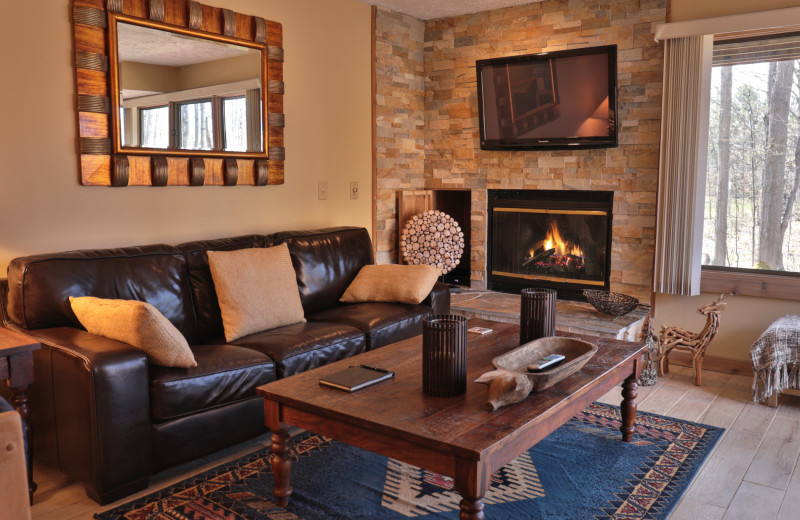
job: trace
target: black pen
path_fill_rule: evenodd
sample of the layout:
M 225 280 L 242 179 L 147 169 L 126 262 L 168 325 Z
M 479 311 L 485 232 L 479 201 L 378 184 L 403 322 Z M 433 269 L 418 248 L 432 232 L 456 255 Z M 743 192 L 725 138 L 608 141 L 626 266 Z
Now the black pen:
M 369 369 L 384 373 L 392 373 L 388 370 L 379 368 L 368 365 L 363 364 L 359 366 L 363 367 L 361 368 Z

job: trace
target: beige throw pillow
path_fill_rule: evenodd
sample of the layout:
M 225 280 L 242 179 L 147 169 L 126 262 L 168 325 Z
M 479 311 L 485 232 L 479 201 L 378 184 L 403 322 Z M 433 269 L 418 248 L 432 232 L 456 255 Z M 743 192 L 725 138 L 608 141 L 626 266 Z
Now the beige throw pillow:
M 440 274 L 440 269 L 430 265 L 406 265 L 387 264 L 383 265 L 368 265 L 363 267 L 341 297 L 340 301 L 349 303 L 370 301 L 375 302 L 397 302 L 418 304 L 424 300 L 432 289 Z
M 185 368 L 198 366 L 186 340 L 179 330 L 153 306 L 146 302 L 131 300 L 103 299 L 92 297 L 69 297 L 70 303 L 75 315 L 88 332 L 127 343 L 144 351 L 151 363 L 168 367 L 181 367 Z
M 220 307 L 226 341 L 231 341 L 250 334 L 282 326 L 306 321 L 304 315 L 295 273 L 287 244 L 269 248 L 255 248 L 232 251 L 208 251 L 209 264 Z

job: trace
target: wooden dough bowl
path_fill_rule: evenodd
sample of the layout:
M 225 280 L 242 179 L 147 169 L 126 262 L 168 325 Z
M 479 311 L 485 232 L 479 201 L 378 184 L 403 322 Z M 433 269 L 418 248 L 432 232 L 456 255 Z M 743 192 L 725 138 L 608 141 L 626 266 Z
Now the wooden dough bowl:
M 586 362 L 597 352 L 598 347 L 591 343 L 572 338 L 555 336 L 534 340 L 493 359 L 493 365 L 498 369 L 525 374 L 533 385 L 532 392 L 540 391 L 548 388 L 581 369 Z M 550 354 L 561 354 L 565 356 L 564 360 L 551 368 L 536 372 L 528 372 L 527 366 L 532 363 Z

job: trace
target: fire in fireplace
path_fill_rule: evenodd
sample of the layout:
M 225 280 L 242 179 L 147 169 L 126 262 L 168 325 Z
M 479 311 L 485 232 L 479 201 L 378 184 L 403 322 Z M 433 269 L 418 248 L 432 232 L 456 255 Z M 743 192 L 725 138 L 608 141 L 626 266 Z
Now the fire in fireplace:
M 523 259 L 522 266 L 523 270 L 527 270 L 545 275 L 563 276 L 581 278 L 585 271 L 584 253 L 579 245 L 563 238 L 562 237 L 557 223 L 554 219 L 549 225 L 548 230 L 544 239 L 536 242 L 529 250 Z
M 613 192 L 576 191 L 566 190 L 489 190 L 489 266 L 488 289 L 518 293 L 522 288 L 534 286 L 555 288 L 562 299 L 583 299 L 582 288 L 609 288 L 611 220 Z

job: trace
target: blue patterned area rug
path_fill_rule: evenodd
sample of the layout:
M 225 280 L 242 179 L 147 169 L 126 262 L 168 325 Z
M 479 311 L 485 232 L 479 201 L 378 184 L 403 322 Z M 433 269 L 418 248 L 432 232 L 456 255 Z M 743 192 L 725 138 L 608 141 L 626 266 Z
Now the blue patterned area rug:
M 641 412 L 637 413 L 635 437 L 631 443 L 621 442 L 619 408 L 595 403 L 492 476 L 492 486 L 484 499 L 486 520 L 561 519 L 598 519 L 653 520 L 666 519 L 720 437 L 723 429 Z M 254 520 L 457 519 L 460 497 L 453 489 L 450 478 L 355 448 L 307 431 L 296 438 L 291 482 L 294 492 L 286 509 L 275 506 L 272 495 L 273 480 L 268 459 L 269 449 L 263 449 L 112 510 L 94 515 L 101 520 Z

